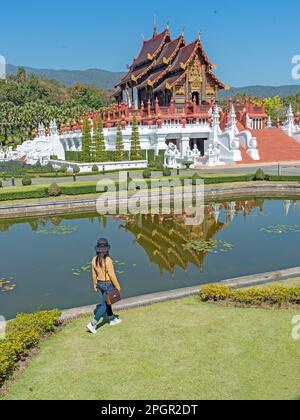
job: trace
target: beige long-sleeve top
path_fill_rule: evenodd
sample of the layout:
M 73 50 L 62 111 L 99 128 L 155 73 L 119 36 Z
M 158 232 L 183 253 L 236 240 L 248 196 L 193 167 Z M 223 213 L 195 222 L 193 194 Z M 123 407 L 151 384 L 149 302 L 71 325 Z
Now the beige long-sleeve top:
M 112 282 L 113 285 L 119 290 L 120 290 L 120 285 L 115 273 L 113 263 L 110 257 L 106 258 L 102 268 L 99 263 L 98 265 L 97 262 L 97 257 L 94 257 L 93 261 L 92 262 L 92 274 L 93 282 L 94 286 L 97 286 L 97 282 L 100 281 Z

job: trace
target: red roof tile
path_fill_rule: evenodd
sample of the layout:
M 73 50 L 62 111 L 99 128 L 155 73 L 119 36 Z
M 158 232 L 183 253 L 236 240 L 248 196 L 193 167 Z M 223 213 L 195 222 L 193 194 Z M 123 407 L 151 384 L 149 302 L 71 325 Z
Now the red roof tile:
M 170 39 L 170 34 L 168 29 L 165 30 L 165 31 L 144 42 L 141 50 L 138 57 L 134 61 L 132 67 L 135 68 L 144 63 L 151 60 L 149 60 L 149 56 L 153 57 L 151 58 L 156 58 L 158 54 L 164 46 L 166 41 L 167 43 Z

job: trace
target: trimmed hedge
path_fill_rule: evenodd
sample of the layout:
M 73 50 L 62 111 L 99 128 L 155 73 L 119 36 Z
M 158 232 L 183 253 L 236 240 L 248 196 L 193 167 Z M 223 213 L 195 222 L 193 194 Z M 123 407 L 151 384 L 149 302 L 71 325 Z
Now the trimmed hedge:
M 300 287 L 289 288 L 281 285 L 262 288 L 235 289 L 225 286 L 214 285 L 212 286 L 206 286 L 201 289 L 200 294 L 200 298 L 202 302 L 226 302 L 238 304 L 251 305 L 255 306 L 264 304 L 273 306 L 275 305 L 279 306 L 288 305 L 300 305 Z
M 1 340 L 0 341 L 0 383 L 2 383 L 12 372 L 17 362 L 21 359 L 27 356 L 30 349 L 36 347 L 44 336 L 55 331 L 58 324 L 61 313 L 57 310 L 51 311 L 43 311 L 32 314 L 21 314 L 17 315 L 16 319 L 7 323 L 6 330 L 6 338 Z
M 3 188 L 0 189 L 0 202 L 3 201 L 28 199 L 49 198 L 49 187 L 34 185 L 22 188 L 16 187 L 14 188 L 10 187 L 9 189 Z M 196 173 L 192 177 L 193 184 L 195 185 L 197 180 L 203 180 L 205 185 L 245 182 L 250 182 L 254 180 L 254 175 L 243 175 L 200 177 L 202 176 Z M 64 186 L 63 184 L 58 184 L 61 190 L 61 194 L 69 196 L 76 195 L 93 194 L 97 193 L 96 188 L 96 183 L 87 184 L 75 183 L 71 185 Z M 300 177 L 294 176 L 282 177 L 270 176 L 270 181 L 278 182 L 283 181 L 300 181 Z M 176 180 L 180 180 L 183 184 L 185 179 L 190 179 L 190 176 L 181 176 L 179 177 L 165 177 L 165 179 Z M 148 182 L 149 188 L 151 185 L 150 180 Z M 147 170 L 143 172 L 149 171 Z
M 8 190 L 10 191 L 5 191 L 5 189 L 1 190 L 0 193 L 0 201 L 17 200 L 28 199 L 32 199 L 45 198 L 49 196 L 48 193 L 48 189 L 44 187 L 38 188 L 40 189 L 35 189 L 28 187 L 24 187 L 24 190 L 16 189 L 16 192 L 12 189 Z
M 203 180 L 205 185 L 221 184 L 225 183 L 252 182 L 254 179 L 254 175 L 248 174 L 250 175 L 240 175 L 218 176 L 210 176 L 212 177 L 206 176 L 202 176 L 197 173 L 196 173 L 192 176 L 193 184 L 195 185 L 197 180 Z M 181 177 L 181 179 L 188 179 L 188 177 Z
M 284 176 L 268 175 L 269 181 L 280 182 L 300 182 L 300 176 Z

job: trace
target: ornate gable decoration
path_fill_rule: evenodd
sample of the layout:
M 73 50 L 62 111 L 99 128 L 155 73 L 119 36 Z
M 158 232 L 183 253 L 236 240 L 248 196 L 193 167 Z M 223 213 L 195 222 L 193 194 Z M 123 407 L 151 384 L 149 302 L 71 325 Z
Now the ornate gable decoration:
M 188 78 L 191 88 L 192 91 L 201 93 L 200 92 L 201 88 L 201 85 L 203 81 L 202 72 L 202 68 L 198 59 L 196 57 L 193 62 L 188 71 Z

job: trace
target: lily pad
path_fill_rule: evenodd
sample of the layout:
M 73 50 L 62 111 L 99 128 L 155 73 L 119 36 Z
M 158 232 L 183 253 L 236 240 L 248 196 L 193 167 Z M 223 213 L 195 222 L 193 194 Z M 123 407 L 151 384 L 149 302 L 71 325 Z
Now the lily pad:
M 9 279 L 8 279 L 4 277 L 0 278 L 0 292 L 9 292 L 13 291 L 16 287 L 16 286 L 17 285 L 12 283 L 13 277 L 9 277 Z
M 274 225 L 272 226 L 265 227 L 261 229 L 260 230 L 260 231 L 268 234 L 281 235 L 291 233 L 300 233 L 300 226 L 298 225 Z
M 54 226 L 49 229 L 41 229 L 37 231 L 37 234 L 43 235 L 62 236 L 70 235 L 78 231 L 78 227 L 76 226 L 60 225 L 62 226 Z
M 197 240 L 183 245 L 184 250 L 193 250 L 197 252 L 205 254 L 206 253 L 212 253 L 216 254 L 222 252 L 220 253 L 224 253 L 232 250 L 234 246 L 230 243 L 219 240 L 211 240 L 207 241 L 203 240 Z

